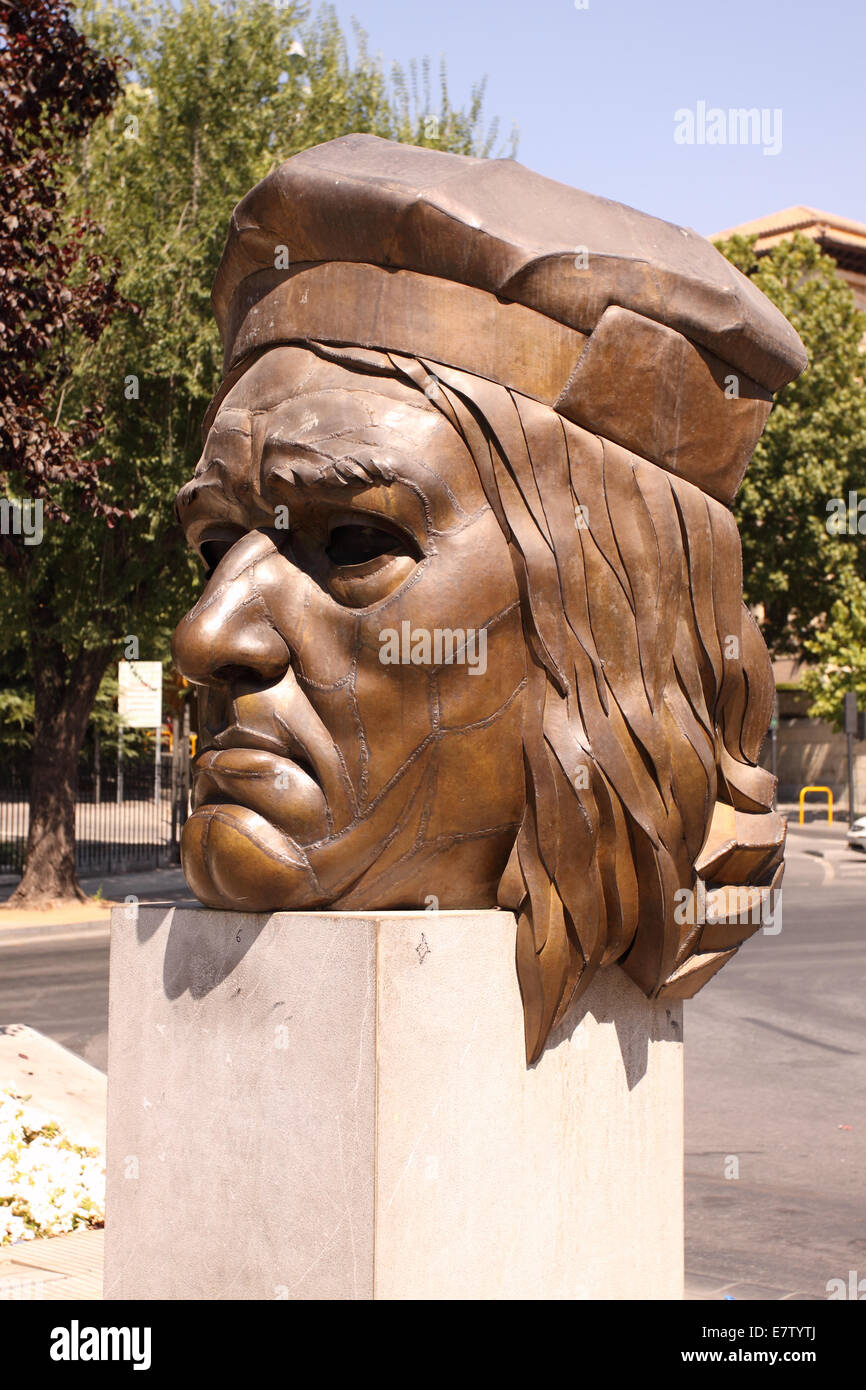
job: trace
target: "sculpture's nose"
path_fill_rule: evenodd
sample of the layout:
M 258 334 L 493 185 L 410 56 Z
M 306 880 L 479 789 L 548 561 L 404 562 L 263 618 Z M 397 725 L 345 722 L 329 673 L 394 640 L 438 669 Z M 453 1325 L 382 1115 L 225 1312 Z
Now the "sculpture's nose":
M 248 680 L 254 684 L 275 682 L 282 678 L 291 662 L 289 648 L 274 626 L 263 592 L 267 586 L 256 580 L 263 567 L 278 560 L 279 555 L 272 541 L 260 532 L 253 532 L 239 540 L 220 561 L 198 601 L 177 626 L 172 641 L 172 653 L 175 666 L 192 684 L 213 685 Z

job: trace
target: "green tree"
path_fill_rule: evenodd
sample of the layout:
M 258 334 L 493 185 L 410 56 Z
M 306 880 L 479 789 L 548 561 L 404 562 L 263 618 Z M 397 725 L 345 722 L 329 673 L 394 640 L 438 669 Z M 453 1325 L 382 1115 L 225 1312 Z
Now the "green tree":
M 734 507 L 743 539 L 745 601 L 757 608 L 762 632 L 773 655 L 810 656 L 817 633 L 828 633 L 838 604 L 862 599 L 858 578 L 866 578 L 862 539 L 833 524 L 839 501 L 866 481 L 866 390 L 861 342 L 866 332 L 866 316 L 856 309 L 852 295 L 832 261 L 811 238 L 798 234 L 757 257 L 754 238 L 735 237 L 717 246 L 791 320 L 806 348 L 810 364 L 800 378 L 780 391 Z
M 83 658 L 98 675 L 75 699 L 89 711 L 100 679 L 134 636 L 142 659 L 166 656 L 170 631 L 188 605 L 200 580 L 173 518 L 174 493 L 193 468 L 200 449 L 200 422 L 220 378 L 221 350 L 210 306 L 210 291 L 232 207 L 271 168 L 300 149 L 357 130 L 477 154 L 488 154 L 497 135 L 482 122 L 483 87 L 476 88 L 465 111 L 451 105 L 443 73 L 435 112 L 429 110 L 429 66 L 386 74 L 379 60 L 370 57 L 362 31 L 356 30 L 354 56 L 329 6 L 312 17 L 299 5 L 260 0 L 83 0 L 78 10 L 85 33 L 102 52 L 121 55 L 127 66 L 120 97 L 111 115 L 91 130 L 65 192 L 70 220 L 87 209 L 102 226 L 98 252 L 121 263 L 120 290 L 141 312 L 116 319 L 97 344 L 84 346 L 56 407 L 58 418 L 73 417 L 95 398 L 106 402 L 100 448 L 114 463 L 98 472 L 98 499 L 113 525 L 82 511 L 70 511 L 68 524 L 47 527 L 26 585 L 0 582 L 7 618 L 5 644 L 12 652 L 32 623 L 34 595 L 51 586 L 51 623 L 30 667 L 50 670 L 73 700 L 69 674 Z M 70 856 L 56 864 L 57 831 L 43 834 L 39 866 L 29 856 L 17 897 L 32 903 L 78 892 Z M 65 793 L 63 835 L 71 837 L 74 777 L 81 736 L 61 767 L 55 759 L 53 726 L 36 717 L 33 742 L 34 766 L 53 763 L 53 777 Z
M 844 594 L 832 604 L 827 624 L 806 643 L 806 651 L 812 663 L 804 673 L 802 684 L 812 699 L 810 713 L 813 717 L 824 718 L 841 729 L 845 692 L 856 691 L 860 710 L 866 707 L 866 582 L 857 575 L 848 581 Z
M 123 511 L 100 494 L 100 478 L 110 460 L 98 452 L 104 394 L 96 383 L 87 398 L 63 404 L 77 362 L 96 346 L 109 321 L 125 306 L 116 289 L 116 271 L 105 263 L 86 209 L 73 219 L 65 216 L 64 191 L 77 151 L 120 92 L 114 62 L 104 59 L 77 29 L 63 0 L 0 0 L 0 159 L 4 188 L 4 234 L 0 247 L 0 483 L 20 495 L 4 498 L 0 556 L 5 617 L 0 643 L 8 653 L 24 648 L 33 690 L 33 719 L 40 738 L 33 751 L 27 855 L 31 878 L 51 900 L 61 882 L 74 887 L 74 778 L 78 752 L 109 650 L 105 642 L 78 646 L 67 654 L 60 645 L 56 586 L 44 559 L 83 524 L 109 531 Z M 27 710 L 10 691 L 3 715 Z

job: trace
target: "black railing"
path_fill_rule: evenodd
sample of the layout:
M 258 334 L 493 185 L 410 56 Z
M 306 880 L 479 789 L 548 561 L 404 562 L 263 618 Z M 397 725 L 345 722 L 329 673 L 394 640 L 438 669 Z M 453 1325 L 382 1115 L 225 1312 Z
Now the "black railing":
M 178 861 L 177 841 L 187 810 L 188 774 L 179 759 L 166 752 L 160 759 L 158 779 L 155 757 L 145 762 L 124 760 L 119 769 L 116 759 L 103 759 L 100 769 L 84 764 L 79 768 L 75 815 L 77 870 L 84 875 L 119 872 L 163 866 Z M 23 866 L 29 826 L 29 779 L 25 769 L 0 769 L 0 874 L 21 873 Z
M 0 773 L 0 873 L 21 873 L 29 823 L 29 777 L 17 767 L 3 769 Z

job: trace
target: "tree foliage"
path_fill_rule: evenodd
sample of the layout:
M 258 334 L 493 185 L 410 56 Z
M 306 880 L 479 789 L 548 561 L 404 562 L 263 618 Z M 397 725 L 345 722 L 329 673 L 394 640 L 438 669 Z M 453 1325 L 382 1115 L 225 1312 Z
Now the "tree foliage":
M 844 594 L 833 603 L 826 626 L 815 634 L 805 647 L 812 663 L 805 672 L 802 683 L 812 700 L 810 714 L 841 727 L 845 692 L 857 693 L 859 709 L 866 709 L 866 583 L 857 575 L 848 582 Z
M 856 576 L 866 577 L 862 541 L 833 527 L 833 499 L 845 499 L 866 481 L 866 391 L 861 343 L 866 332 L 866 316 L 856 309 L 851 291 L 838 274 L 834 261 L 811 239 L 798 234 L 756 257 L 755 238 L 736 237 L 718 247 L 791 321 L 805 344 L 810 363 L 801 377 L 780 391 L 735 503 L 735 511 L 743 540 L 745 596 L 758 611 L 763 634 L 773 655 L 807 655 L 817 632 L 826 631 L 837 600 L 857 593 Z
M 55 0 L 29 0 L 20 4 L 0 0 L 0 158 L 4 189 L 3 236 L 0 240 L 0 437 L 2 441 L 2 480 L 7 491 L 16 488 L 47 504 L 50 513 L 63 515 L 75 489 L 78 503 L 98 511 L 97 468 L 106 461 L 91 454 L 100 430 L 99 393 L 93 392 L 74 417 L 61 420 L 63 394 L 77 356 L 97 340 L 122 302 L 116 290 L 117 271 L 95 247 L 98 231 L 83 207 L 76 219 L 65 216 L 64 187 L 72 149 L 110 109 L 119 92 L 116 64 L 100 56 L 74 27 L 68 6 Z M 8 535 L 3 537 L 2 559 L 18 573 L 32 557 Z

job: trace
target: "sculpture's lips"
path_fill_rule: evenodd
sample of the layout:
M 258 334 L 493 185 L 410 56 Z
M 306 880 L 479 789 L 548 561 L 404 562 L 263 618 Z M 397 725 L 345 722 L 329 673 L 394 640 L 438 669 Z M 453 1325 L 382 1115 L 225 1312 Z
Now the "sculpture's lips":
M 258 747 L 210 748 L 198 758 L 195 765 L 194 808 L 225 801 L 254 811 L 301 843 L 309 843 L 328 833 L 327 805 L 324 793 L 314 778 L 296 762 Z
M 235 725 L 213 737 L 211 747 L 207 751 L 214 749 L 220 751 L 227 749 L 258 749 L 272 753 L 281 758 L 285 758 L 287 751 L 286 744 L 269 735 Z M 207 756 L 204 752 L 201 757 Z

